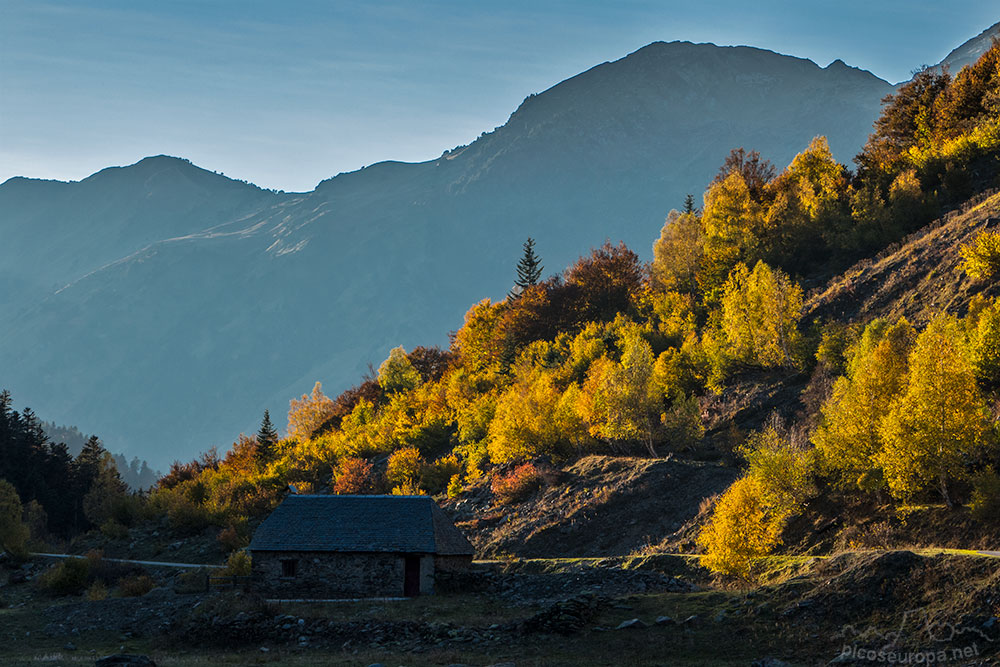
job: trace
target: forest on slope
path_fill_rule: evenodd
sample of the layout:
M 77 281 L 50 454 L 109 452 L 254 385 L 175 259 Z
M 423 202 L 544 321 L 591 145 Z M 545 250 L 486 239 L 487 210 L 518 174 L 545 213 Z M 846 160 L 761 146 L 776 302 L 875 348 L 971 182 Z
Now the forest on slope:
M 954 76 L 925 69 L 888 98 L 853 171 L 835 160 L 824 138 L 818 136 L 780 172 L 753 150 L 734 149 L 706 190 L 701 208 L 690 198 L 666 219 L 649 266 L 625 245 L 606 243 L 547 280 L 532 242 L 526 242 L 515 285 L 505 300 L 482 300 L 471 307 L 448 347 L 398 348 L 355 387 L 329 399 L 318 382 L 312 393 L 291 401 L 286 438 L 280 437 L 267 412 L 256 436 L 241 436 L 225 454 L 212 451 L 189 463 L 176 463 L 148 497 L 127 494 L 119 487 L 92 494 L 88 521 L 109 536 L 127 534 L 130 524 L 159 515 L 179 534 L 195 534 L 215 525 L 232 549 L 244 544 L 254 523 L 278 502 L 290 482 L 301 491 L 344 493 L 431 493 L 456 497 L 485 483 L 497 504 L 521 502 L 547 483 L 550 467 L 593 453 L 655 457 L 667 455 L 739 461 L 745 472 L 719 499 L 698 537 L 704 564 L 721 573 L 751 578 L 759 558 L 779 549 L 783 530 L 819 495 L 894 503 L 941 502 L 985 526 L 997 516 L 1000 494 L 997 393 L 1000 388 L 1000 304 L 993 289 L 1000 270 L 1000 232 L 973 216 L 977 210 L 996 211 L 1000 148 L 1000 44 Z M 820 288 L 807 300 L 801 286 L 857 256 L 913 250 L 939 226 L 901 247 L 886 247 L 965 203 L 967 214 L 947 224 L 977 225 L 961 246 L 943 250 L 956 259 L 944 283 L 963 282 L 962 294 L 918 322 L 858 309 L 853 319 L 838 320 L 817 306 L 857 275 L 865 261 Z M 784 383 L 801 389 L 793 404 L 754 428 L 711 414 L 714 399 L 747 384 Z M 7 492 L 8 525 L 19 524 L 20 500 Z M 45 503 L 12 479 L 22 502 Z

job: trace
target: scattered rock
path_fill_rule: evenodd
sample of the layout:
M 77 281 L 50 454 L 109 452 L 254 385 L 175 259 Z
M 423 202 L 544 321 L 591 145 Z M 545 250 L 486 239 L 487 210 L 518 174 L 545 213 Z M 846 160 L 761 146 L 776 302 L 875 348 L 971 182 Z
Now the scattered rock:
M 692 625 L 699 621 L 699 615 L 690 615 L 682 621 L 682 625 Z
M 572 634 L 583 629 L 596 614 L 599 608 L 605 604 L 604 600 L 591 594 L 584 594 L 563 601 L 557 602 L 535 614 L 524 622 L 524 628 L 525 632 Z
M 63 649 L 69 651 L 73 651 L 77 650 L 77 648 L 75 644 L 71 642 L 67 642 L 63 647 Z
M 769 657 L 752 662 L 750 667 L 790 667 L 789 663 L 773 658 Z
M 95 667 L 156 667 L 156 663 L 147 656 L 143 655 L 118 653 L 110 655 L 100 658 L 95 661 Z
M 641 629 L 647 627 L 645 623 L 638 618 L 634 618 L 622 622 L 615 628 L 616 630 L 631 629 Z
M 670 625 L 676 623 L 671 617 L 663 615 L 664 616 L 658 616 L 655 621 L 655 625 Z

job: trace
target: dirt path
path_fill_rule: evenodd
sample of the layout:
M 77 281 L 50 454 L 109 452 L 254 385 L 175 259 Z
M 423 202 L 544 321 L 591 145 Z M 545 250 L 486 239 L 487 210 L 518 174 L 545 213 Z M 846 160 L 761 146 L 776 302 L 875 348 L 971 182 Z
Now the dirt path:
M 167 562 L 135 560 L 112 558 L 103 558 L 103 560 L 110 562 L 125 563 L 156 567 L 173 567 L 189 569 L 194 568 L 200 568 L 223 569 L 224 565 L 200 564 Z M 86 556 L 69 554 L 31 553 L 30 555 L 37 557 L 54 558 L 86 558 Z

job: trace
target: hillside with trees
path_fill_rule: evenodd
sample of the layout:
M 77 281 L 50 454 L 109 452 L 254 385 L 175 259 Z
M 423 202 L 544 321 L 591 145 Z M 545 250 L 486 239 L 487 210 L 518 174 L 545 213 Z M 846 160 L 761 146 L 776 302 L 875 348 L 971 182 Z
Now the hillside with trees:
M 691 202 L 667 217 L 647 266 L 624 244 L 604 243 L 551 278 L 540 280 L 541 259 L 528 239 L 508 297 L 473 304 L 447 347 L 396 348 L 354 387 L 331 398 L 317 381 L 311 393 L 291 400 L 284 439 L 266 412 L 256 436 L 241 436 L 224 455 L 213 451 L 189 463 L 175 463 L 145 502 L 183 534 L 214 529 L 243 537 L 279 500 L 288 485 L 319 492 L 427 494 L 492 498 L 487 506 L 524 503 L 560 481 L 558 470 L 588 455 L 703 460 L 745 471 L 709 511 L 680 513 L 677 530 L 693 520 L 704 564 L 718 572 L 749 578 L 761 557 L 779 550 L 785 530 L 816 501 L 873 503 L 891 508 L 914 503 L 940 503 L 985 527 L 999 499 L 997 405 L 1000 306 L 994 294 L 1000 254 L 991 215 L 997 210 L 998 134 L 999 46 L 955 76 L 924 71 L 889 97 L 853 170 L 835 160 L 824 137 L 816 137 L 780 171 L 754 151 L 734 149 L 706 188 L 701 208 Z M 865 284 L 882 291 L 901 279 L 876 308 Z M 881 253 L 823 281 L 834 269 L 871 253 Z
M 846 161 L 863 145 L 889 83 L 837 61 L 828 67 L 760 49 L 674 42 L 650 44 L 614 62 L 604 63 L 525 99 L 504 125 L 417 165 L 387 161 L 330 178 L 308 193 L 274 193 L 201 169 L 183 159 L 158 156 L 70 183 L 14 178 L 0 186 L 0 303 L 11 316 L 0 320 L 0 363 L 6 385 L 30 406 L 102 436 L 110 449 L 162 469 L 174 458 L 189 458 L 213 444 L 223 448 L 237 431 L 251 431 L 265 409 L 277 416 L 290 396 L 308 391 L 317 377 L 336 395 L 396 346 L 446 345 L 469 303 L 487 296 L 500 300 L 511 286 L 510 272 L 527 237 L 532 237 L 548 271 L 557 272 L 608 238 L 624 241 L 646 261 L 651 238 L 668 210 L 705 186 L 731 148 L 746 144 L 784 165 L 818 134 L 826 134 L 833 154 Z
M 691 661 L 691 639 L 742 662 L 761 645 L 816 662 L 832 650 L 885 639 L 855 632 L 855 626 L 902 628 L 892 650 L 929 643 L 968 662 L 981 648 L 934 634 L 938 628 L 970 628 L 986 642 L 997 638 L 995 547 L 1000 528 L 1000 41 L 956 74 L 924 68 L 889 96 L 852 168 L 838 161 L 824 136 L 815 136 L 782 166 L 745 147 L 734 148 L 707 182 L 700 203 L 691 195 L 666 217 L 647 264 L 624 242 L 602 244 L 545 278 L 546 243 L 526 236 L 519 262 L 509 262 L 507 296 L 473 302 L 445 346 L 394 347 L 349 389 L 327 395 L 321 382 L 290 402 L 283 435 L 266 409 L 254 433 L 186 462 L 176 461 L 148 494 L 129 492 L 100 441 L 91 437 L 76 457 L 49 439 L 33 411 L 15 411 L 9 393 L 0 393 L 0 545 L 18 565 L 31 548 L 59 544 L 86 556 L 40 573 L 36 591 L 103 601 L 112 586 L 123 597 L 149 594 L 155 582 L 110 574 L 103 555 L 210 560 L 228 553 L 227 576 L 248 573 L 246 548 L 255 526 L 289 493 L 434 495 L 491 563 L 454 585 L 442 603 L 363 620 L 277 614 L 264 602 L 217 595 L 199 614 L 162 603 L 184 641 L 271 641 L 347 652 L 357 646 L 420 652 L 467 642 L 478 650 L 519 646 L 527 656 L 556 647 L 575 657 L 591 641 L 594 651 L 670 651 Z M 915 608 L 926 614 L 927 626 L 914 632 L 904 626 Z M 623 633 L 642 629 L 661 644 L 622 641 Z M 438 625 L 433 613 L 452 614 L 465 626 Z M 656 622 L 620 617 L 636 609 Z

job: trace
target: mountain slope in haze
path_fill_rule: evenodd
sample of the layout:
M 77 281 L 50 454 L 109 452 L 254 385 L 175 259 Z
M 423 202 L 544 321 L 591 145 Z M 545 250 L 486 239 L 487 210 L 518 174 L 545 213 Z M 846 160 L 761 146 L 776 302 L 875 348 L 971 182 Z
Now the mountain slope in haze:
M 0 270 L 0 288 L 6 288 L 5 308 L 19 307 L 37 300 L 88 273 L 162 239 L 184 235 L 237 219 L 277 196 L 272 193 L 199 168 L 183 160 L 161 156 L 147 158 L 128 168 L 109 167 L 79 182 L 62 182 L 12 177 L 0 187 L 0 236 L 5 243 Z
M 616 62 L 605 63 L 527 99 L 503 126 L 432 161 L 416 164 L 385 162 L 323 182 L 311 193 L 279 195 L 230 181 L 170 158 L 155 158 L 171 177 L 150 196 L 147 161 L 110 173 L 122 183 L 94 200 L 73 203 L 60 192 L 81 191 L 100 174 L 77 184 L 44 184 L 60 195 L 27 197 L 31 187 L 17 178 L 0 186 L 0 223 L 17 241 L 0 248 L 0 261 L 23 279 L 28 257 L 41 264 L 54 257 L 32 229 L 47 229 L 47 236 L 70 235 L 58 250 L 63 258 L 77 252 L 87 258 L 43 277 L 49 284 L 70 283 L 0 323 L 1 380 L 34 408 L 102 434 L 109 446 L 163 465 L 215 445 L 225 446 L 239 430 L 252 431 L 265 407 L 280 415 L 289 398 L 308 390 L 318 378 L 331 394 L 356 382 L 368 362 L 379 363 L 394 345 L 445 344 L 444 332 L 458 328 L 468 306 L 484 296 L 502 297 L 511 283 L 522 240 L 532 235 L 547 268 L 564 266 L 609 236 L 647 254 L 667 212 L 708 182 L 732 147 L 756 149 L 782 167 L 816 135 L 826 134 L 838 159 L 848 161 L 864 142 L 890 84 L 838 61 L 827 67 L 758 49 L 674 42 L 652 44 Z

